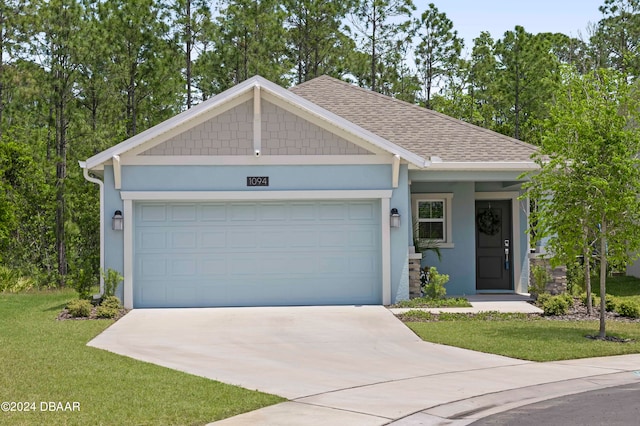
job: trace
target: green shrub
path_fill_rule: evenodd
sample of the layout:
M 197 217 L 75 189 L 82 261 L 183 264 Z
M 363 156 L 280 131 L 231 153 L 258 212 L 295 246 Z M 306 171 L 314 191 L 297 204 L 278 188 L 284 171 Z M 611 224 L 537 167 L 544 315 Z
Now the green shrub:
M 88 300 L 82 299 L 77 299 L 70 301 L 67 305 L 67 309 L 69 313 L 72 317 L 89 317 L 92 309 L 92 304 Z
M 567 303 L 569 308 L 573 307 L 574 303 L 574 299 L 573 296 L 568 293 L 564 293 L 559 296 L 562 297 Z
M 585 280 L 585 276 L 584 274 L 585 270 L 584 265 L 582 265 L 577 261 L 572 264 L 567 265 L 567 290 L 569 294 L 574 295 L 578 295 L 582 292 L 586 291 Z
M 550 316 L 565 315 L 568 311 L 569 305 L 565 297 L 561 296 L 552 296 L 545 301 L 542 307 L 545 315 Z
M 636 303 L 636 302 L 624 300 L 617 304 L 617 311 L 620 315 L 631 318 L 640 318 L 640 304 Z
M 73 282 L 73 286 L 78 293 L 80 299 L 91 299 L 92 288 L 95 284 L 95 278 L 87 269 L 82 268 L 78 272 Z
M 618 302 L 616 298 L 608 294 L 606 294 L 605 305 L 605 310 L 608 312 L 614 312 L 617 310 L 617 306 Z
M 4 266 L 0 266 L 0 292 L 5 292 L 16 293 L 29 290 L 35 287 L 36 285 L 35 281 L 31 278 L 22 276 L 18 271 Z
M 542 307 L 546 301 L 552 297 L 554 297 L 549 293 L 540 293 L 539 295 L 538 293 L 536 300 L 536 304 L 538 307 Z
M 600 302 L 600 298 L 592 293 L 591 296 L 592 302 L 592 306 L 595 307 L 599 307 Z M 586 305 L 587 305 L 587 296 L 586 292 L 580 295 L 580 299 L 583 304 Z
M 106 272 L 102 271 L 103 278 L 104 282 L 104 297 L 113 296 L 119 284 L 123 279 L 119 272 L 109 268 Z
M 100 306 L 109 308 L 122 309 L 122 303 L 121 303 L 119 298 L 115 296 L 107 296 L 101 301 Z
M 101 305 L 97 307 L 96 312 L 96 316 L 99 318 L 103 318 L 108 319 L 115 318 L 120 312 L 122 308 L 122 305 L 119 299 L 115 296 L 107 296 L 102 300 Z
M 533 283 L 530 284 L 529 289 L 530 294 L 535 295 L 533 296 L 540 295 L 546 292 L 546 284 L 550 279 L 550 275 L 545 267 L 537 265 L 532 267 Z
M 421 282 L 423 285 L 422 289 L 426 297 L 432 299 L 444 299 L 446 295 L 445 285 L 449 280 L 449 275 L 438 273 L 437 269 L 433 266 L 429 268 L 425 267 L 422 271 L 421 276 Z

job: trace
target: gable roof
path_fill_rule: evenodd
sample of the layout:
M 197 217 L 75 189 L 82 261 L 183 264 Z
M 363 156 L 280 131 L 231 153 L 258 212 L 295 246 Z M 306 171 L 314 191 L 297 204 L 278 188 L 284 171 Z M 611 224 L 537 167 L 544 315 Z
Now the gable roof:
M 322 122 L 330 128 L 343 131 L 357 139 L 362 140 L 379 150 L 385 151 L 392 155 L 396 155 L 414 166 L 423 167 L 428 163 L 423 157 L 374 133 L 351 122 L 347 119 L 332 112 L 310 101 L 259 76 L 254 76 L 194 107 L 140 133 L 114 146 L 91 157 L 84 162 L 80 162 L 80 166 L 89 170 L 97 168 L 110 161 L 114 157 L 138 150 L 145 144 L 157 144 L 163 142 L 178 132 L 185 131 L 206 119 L 214 117 L 217 111 L 238 99 L 251 93 L 257 86 L 260 90 L 261 94 L 265 93 L 287 105 L 294 111 L 314 118 Z
M 292 92 L 337 115 L 373 133 L 426 159 L 438 157 L 445 162 L 486 162 L 533 163 L 530 156 L 537 151 L 536 147 L 513 138 L 465 122 L 434 111 L 355 86 L 328 76 L 321 76 L 291 88 Z

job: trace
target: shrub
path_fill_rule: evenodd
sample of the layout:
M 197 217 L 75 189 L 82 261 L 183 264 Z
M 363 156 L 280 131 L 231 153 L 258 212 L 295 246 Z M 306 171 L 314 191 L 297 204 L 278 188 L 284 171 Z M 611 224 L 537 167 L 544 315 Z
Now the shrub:
M 0 292 L 5 292 L 16 293 L 29 290 L 35 286 L 35 281 L 31 278 L 22 276 L 15 270 L 4 266 L 0 266 Z
M 538 307 L 542 307 L 546 301 L 552 297 L 554 297 L 549 293 L 541 293 L 537 295 L 536 304 Z
M 88 300 L 82 299 L 77 299 L 70 301 L 67 305 L 67 309 L 69 313 L 72 317 L 87 317 L 91 314 L 92 304 Z
M 617 311 L 620 315 L 631 318 L 640 318 L 640 304 L 632 301 L 621 301 L 617 306 Z
M 93 275 L 86 269 L 83 268 L 78 271 L 78 273 L 73 282 L 73 286 L 78 293 L 80 299 L 90 299 L 91 297 L 92 288 L 95 284 Z
M 423 285 L 422 289 L 426 297 L 432 299 L 441 299 L 445 298 L 446 294 L 445 284 L 449 281 L 449 275 L 438 273 L 437 269 L 433 266 L 429 268 L 425 267 L 421 273 L 421 282 Z
M 596 296 L 592 293 L 591 298 L 592 299 L 591 302 L 592 302 L 591 306 L 596 307 L 598 307 L 600 303 L 600 298 Z M 586 293 L 582 293 L 580 296 L 580 299 L 582 303 L 586 306 L 588 304 L 587 301 L 587 297 Z
M 106 297 L 114 295 L 119 283 L 124 279 L 118 272 L 110 268 L 106 272 L 102 271 L 103 278 L 104 282 L 104 296 Z
M 605 310 L 608 312 L 615 312 L 617 307 L 618 302 L 617 302 L 616 298 L 608 294 L 606 294 L 605 306 Z
M 546 284 L 550 279 L 550 275 L 545 267 L 537 265 L 532 267 L 532 271 L 533 279 L 534 283 L 530 284 L 529 288 L 529 292 L 535 297 L 541 294 L 546 293 Z
M 119 299 L 115 296 L 107 296 L 102 300 L 101 305 L 97 307 L 96 312 L 96 316 L 99 318 L 115 318 L 120 312 L 122 308 L 122 305 Z
M 582 265 L 577 261 L 572 264 L 567 264 L 567 291 L 572 295 L 578 295 L 582 292 L 586 291 L 585 280 L 585 276 L 584 274 L 585 270 L 584 265 Z
M 559 296 L 562 297 L 567 303 L 569 308 L 573 307 L 574 303 L 574 299 L 573 296 L 568 293 L 564 293 Z
M 568 311 L 569 305 L 565 297 L 561 296 L 552 296 L 545 301 L 542 307 L 545 315 L 550 316 L 565 315 Z

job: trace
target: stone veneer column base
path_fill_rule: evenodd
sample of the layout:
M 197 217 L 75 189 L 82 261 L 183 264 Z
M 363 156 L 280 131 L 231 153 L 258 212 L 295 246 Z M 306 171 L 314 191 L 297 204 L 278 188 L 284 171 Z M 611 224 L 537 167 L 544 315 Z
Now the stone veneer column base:
M 530 264 L 529 273 L 529 280 L 530 284 L 535 284 L 535 281 L 533 273 L 534 267 L 543 267 L 545 268 L 550 279 L 546 284 L 545 287 L 546 292 L 555 295 L 565 293 L 567 289 L 567 285 L 566 266 L 562 265 L 554 268 L 551 267 L 550 260 L 535 254 L 530 254 L 529 257 Z
M 421 283 L 420 278 L 422 253 L 415 253 L 413 247 L 410 247 L 409 258 L 409 295 L 411 299 L 421 296 Z

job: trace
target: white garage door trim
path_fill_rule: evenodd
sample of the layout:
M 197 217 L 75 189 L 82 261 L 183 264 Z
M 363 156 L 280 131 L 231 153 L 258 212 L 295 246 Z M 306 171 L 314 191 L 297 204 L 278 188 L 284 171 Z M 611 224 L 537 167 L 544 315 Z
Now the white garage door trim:
M 382 276 L 382 303 L 387 306 L 391 301 L 391 280 L 390 229 L 389 218 L 391 190 L 310 190 L 308 191 L 149 191 L 121 191 L 121 197 L 124 202 L 123 210 L 124 222 L 124 306 L 129 309 L 133 308 L 133 201 L 140 201 L 226 201 L 249 200 L 253 201 L 280 200 L 296 200 L 381 199 L 381 208 Z

